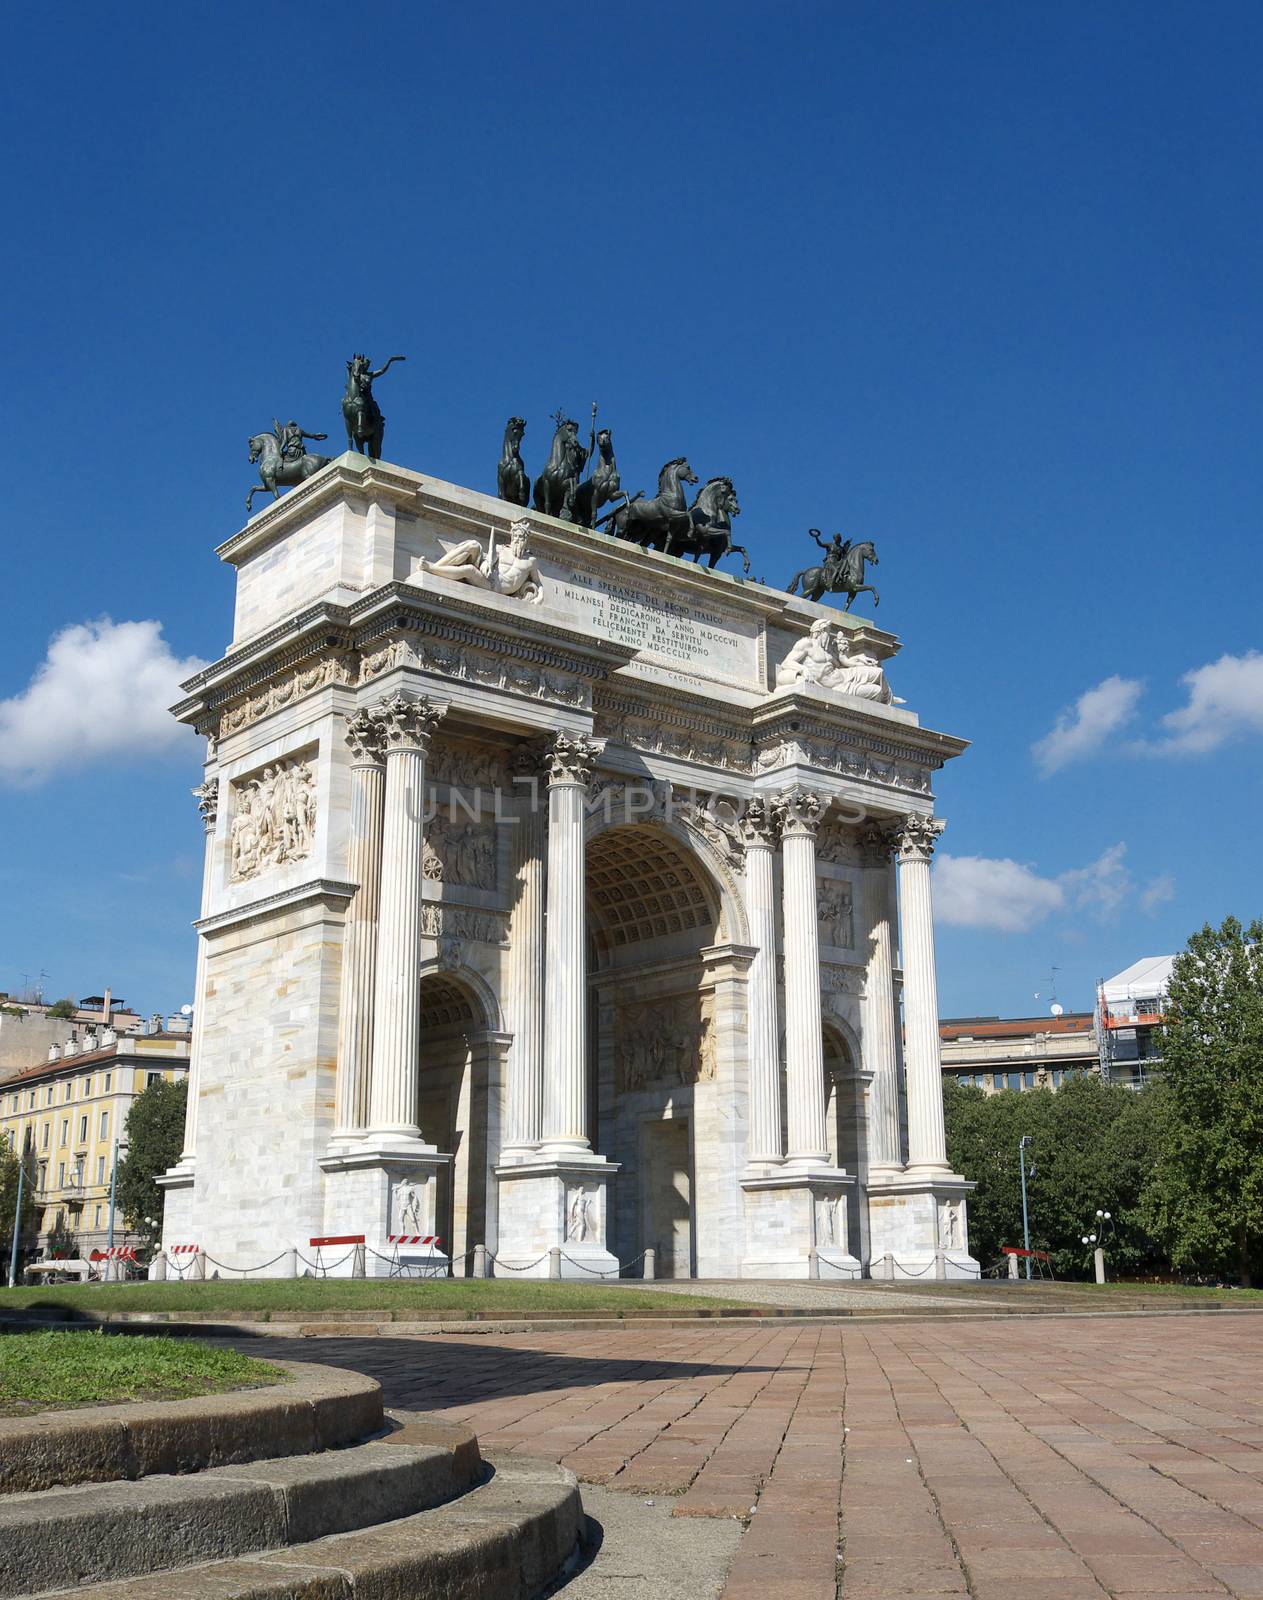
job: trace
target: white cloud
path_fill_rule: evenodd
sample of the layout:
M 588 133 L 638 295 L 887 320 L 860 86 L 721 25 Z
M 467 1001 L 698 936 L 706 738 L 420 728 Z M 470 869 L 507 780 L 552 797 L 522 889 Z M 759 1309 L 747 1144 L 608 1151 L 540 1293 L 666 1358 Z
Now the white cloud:
M 1126 678 L 1115 674 L 1081 694 L 1072 706 L 1059 715 L 1052 730 L 1032 746 L 1032 753 L 1037 764 L 1045 775 L 1096 752 L 1110 736 L 1131 719 L 1143 686 L 1142 680 Z
M 1057 912 L 1086 911 L 1103 918 L 1114 913 L 1135 888 L 1123 860 L 1127 846 L 1121 842 L 1106 849 L 1092 864 L 1051 877 L 1042 876 L 1029 866 L 1008 858 L 941 855 L 935 873 L 936 918 L 944 924 L 1009 933 L 1024 933 Z
M 168 708 L 179 696 L 179 683 L 206 665 L 197 658 L 177 659 L 161 636 L 162 624 L 153 620 L 116 623 L 106 616 L 94 622 L 69 625 L 51 638 L 45 658 L 21 693 L 0 701 L 0 784 L 38 784 L 60 771 L 109 756 L 148 757 L 183 742 L 192 755 L 193 743 L 188 732 L 171 717 Z
M 941 855 L 935 870 L 935 907 L 938 920 L 951 925 L 1013 933 L 1027 930 L 1064 905 L 1064 892 L 1055 880 L 1040 877 L 1031 868 L 1011 859 Z
M 1174 879 L 1170 874 L 1163 874 L 1151 881 L 1140 897 L 1140 905 L 1145 912 L 1153 912 L 1159 905 L 1169 901 L 1174 897 L 1175 890 Z
M 1168 733 L 1164 739 L 1138 747 L 1145 753 L 1168 754 L 1201 754 L 1214 750 L 1232 738 L 1244 734 L 1263 733 L 1263 654 L 1251 650 L 1240 656 L 1224 655 L 1217 660 L 1184 674 L 1181 680 L 1188 690 L 1188 704 L 1162 717 L 1162 724 Z

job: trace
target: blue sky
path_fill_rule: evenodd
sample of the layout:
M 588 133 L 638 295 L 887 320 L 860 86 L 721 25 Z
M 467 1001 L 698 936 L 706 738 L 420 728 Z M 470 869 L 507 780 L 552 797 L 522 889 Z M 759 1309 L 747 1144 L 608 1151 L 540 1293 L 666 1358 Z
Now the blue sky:
M 279 415 L 334 434 L 347 355 L 408 353 L 380 386 L 391 459 L 490 489 L 505 416 L 527 416 L 527 466 L 538 465 L 556 406 L 580 416 L 594 398 L 613 429 L 624 482 L 649 483 L 669 455 L 735 478 L 757 573 L 781 583 L 810 555 L 809 524 L 876 541 L 882 622 L 905 641 L 891 679 L 927 723 L 975 741 L 940 781 L 940 990 L 945 1015 L 1043 1006 L 1055 965 L 1063 1004 L 1088 1006 L 1096 977 L 1179 945 L 1202 920 L 1263 910 L 1256 824 L 1263 771 L 1263 662 L 1257 656 L 1263 352 L 1263 142 L 1258 113 L 1263 13 L 1257 5 L 868 3 L 669 6 L 652 2 L 582 11 L 404 6 L 29 8 L 8 18 L 1 118 L 15 247 L 5 254 L 5 624 L 0 640 L 0 989 L 46 970 L 49 993 L 114 990 L 149 1010 L 190 1000 L 201 832 L 188 789 L 200 774 L 197 741 L 161 715 L 179 661 L 218 656 L 230 631 L 231 583 L 211 549 L 242 523 L 246 437 Z

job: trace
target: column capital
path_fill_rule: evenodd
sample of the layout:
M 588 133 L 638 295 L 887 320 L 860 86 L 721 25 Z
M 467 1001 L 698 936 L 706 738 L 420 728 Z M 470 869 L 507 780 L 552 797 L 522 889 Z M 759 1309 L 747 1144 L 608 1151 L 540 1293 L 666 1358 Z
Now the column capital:
M 604 741 L 594 741 L 583 735 L 558 734 L 554 735 L 545 752 L 546 767 L 550 786 L 573 785 L 586 788 L 590 781 L 592 767 L 604 748 Z
M 207 833 L 212 832 L 216 825 L 219 801 L 220 779 L 216 777 L 194 787 L 190 792 L 195 800 Z
M 946 824 L 940 819 L 913 814 L 900 819 L 893 830 L 893 840 L 898 852 L 898 858 L 901 863 L 918 862 L 929 863 L 938 838 L 944 830 Z
M 779 825 L 773 802 L 756 796 L 748 804 L 740 820 L 740 834 L 746 849 L 771 848 L 775 845 Z
M 382 729 L 383 751 L 386 756 L 404 751 L 426 753 L 436 726 L 447 708 L 397 692 L 368 709 L 368 715 L 378 717 Z
M 381 705 L 357 710 L 354 714 L 347 716 L 344 737 L 351 750 L 354 766 L 380 766 L 384 760 L 386 735 Z
M 814 838 L 827 805 L 818 794 L 800 787 L 794 787 L 778 794 L 772 803 L 784 837 L 806 836 Z

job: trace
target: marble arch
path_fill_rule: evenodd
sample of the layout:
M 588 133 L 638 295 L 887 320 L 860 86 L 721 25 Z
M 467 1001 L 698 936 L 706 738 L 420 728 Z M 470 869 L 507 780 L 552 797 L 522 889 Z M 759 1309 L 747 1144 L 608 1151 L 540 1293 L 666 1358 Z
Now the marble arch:
M 387 462 L 346 454 L 260 512 L 217 549 L 237 576 L 233 639 L 224 656 L 189 679 L 174 713 L 205 738 L 205 845 L 188 1115 L 181 1161 L 165 1176 L 164 1243 L 195 1244 L 241 1269 L 321 1235 L 358 1235 L 377 1246 L 398 1228 L 393 1196 L 406 1187 L 410 1221 L 442 1222 L 459 1272 L 484 1243 L 502 1268 L 581 1278 L 635 1264 L 651 1242 L 671 1271 L 715 1276 L 967 1272 L 967 1180 L 948 1166 L 943 1132 L 930 864 L 937 837 L 933 777 L 965 742 L 924 726 L 885 680 L 900 641 L 865 619 L 608 538 Z M 276 804 L 267 773 L 294 773 L 302 826 L 283 849 L 253 848 Z M 863 1109 L 830 1136 L 830 1062 L 844 1042 Z M 591 802 L 640 784 L 648 815 L 621 829 Z M 532 565 L 530 593 L 516 590 L 492 555 L 512 543 Z M 443 557 L 474 540 L 488 553 L 476 568 Z

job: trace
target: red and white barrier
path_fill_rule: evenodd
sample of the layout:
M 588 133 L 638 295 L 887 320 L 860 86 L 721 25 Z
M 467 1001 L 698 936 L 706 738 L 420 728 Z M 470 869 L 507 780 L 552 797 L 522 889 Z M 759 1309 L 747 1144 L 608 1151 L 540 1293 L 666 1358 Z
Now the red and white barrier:
M 313 1276 L 342 1278 L 363 1277 L 365 1273 L 366 1239 L 364 1235 L 310 1236 L 308 1269 Z
M 426 1236 L 395 1234 L 391 1234 L 386 1237 L 391 1245 L 421 1245 L 441 1250 L 441 1238 L 437 1236 Z
M 387 1234 L 383 1251 L 374 1253 L 370 1266 L 372 1276 L 401 1277 L 446 1277 L 449 1268 L 448 1257 L 443 1253 L 441 1237 L 434 1235 Z
M 205 1256 L 200 1245 L 193 1243 L 178 1243 L 167 1247 L 165 1254 L 173 1275 L 185 1281 L 202 1281 L 205 1276 Z

